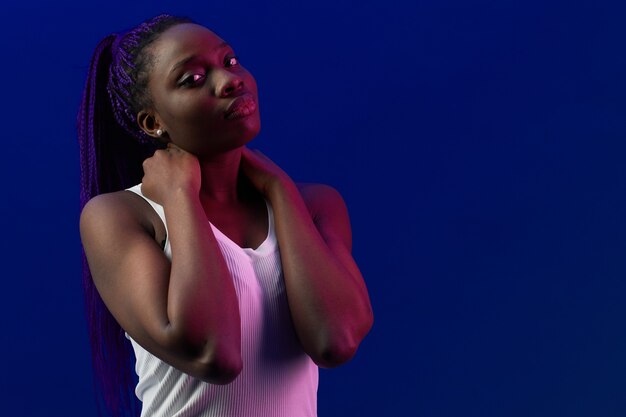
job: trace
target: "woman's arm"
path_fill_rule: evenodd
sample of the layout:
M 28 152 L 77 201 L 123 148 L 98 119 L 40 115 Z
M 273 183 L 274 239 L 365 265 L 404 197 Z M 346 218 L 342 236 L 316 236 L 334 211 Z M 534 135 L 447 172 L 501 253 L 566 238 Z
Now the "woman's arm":
M 275 216 L 276 233 L 279 244 L 289 306 L 297 335 L 304 349 L 318 365 L 325 367 L 336 366 L 350 359 L 371 327 L 373 320 L 373 315 L 366 287 L 361 274 L 351 255 L 351 233 L 347 209 L 339 193 L 329 186 L 309 185 L 301 193 L 291 179 L 270 160 L 259 152 L 244 148 L 242 166 L 255 185 L 270 199 Z M 302 195 L 306 195 L 314 207 L 316 221 L 315 225 Z
M 163 203 L 172 251 L 171 264 L 157 243 L 143 226 L 131 200 L 137 197 L 127 193 L 104 194 L 89 201 L 82 211 L 80 219 L 80 232 L 94 282 L 105 304 L 121 326 L 144 348 L 171 365 L 193 376 L 208 382 L 223 384 L 234 380 L 242 369 L 240 319 L 237 298 L 232 279 L 198 197 L 186 191 L 173 189 Z

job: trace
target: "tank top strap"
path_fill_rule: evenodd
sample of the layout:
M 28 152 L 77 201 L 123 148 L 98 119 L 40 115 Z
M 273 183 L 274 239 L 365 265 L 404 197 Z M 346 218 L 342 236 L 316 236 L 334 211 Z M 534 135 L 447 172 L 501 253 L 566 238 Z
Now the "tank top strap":
M 165 253 L 168 254 L 169 252 L 169 246 L 170 238 L 169 240 L 170 233 L 167 227 L 167 223 L 165 220 L 165 211 L 163 208 L 163 206 L 151 200 L 147 197 L 141 192 L 141 183 L 133 186 L 125 189 L 128 191 L 131 191 L 139 196 L 148 202 L 160 217 L 162 222 L 165 227 Z
M 160 217 L 165 227 L 166 231 L 166 236 L 170 236 L 169 235 L 165 218 L 164 210 L 163 206 L 144 196 L 141 190 L 141 183 L 136 185 L 125 189 L 131 191 L 135 193 L 140 196 L 148 202 Z

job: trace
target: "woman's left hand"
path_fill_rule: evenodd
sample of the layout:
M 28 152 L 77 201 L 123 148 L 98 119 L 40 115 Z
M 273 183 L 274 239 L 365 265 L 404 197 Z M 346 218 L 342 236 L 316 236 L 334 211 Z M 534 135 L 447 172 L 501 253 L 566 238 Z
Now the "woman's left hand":
M 271 197 L 271 193 L 277 188 L 293 182 L 289 176 L 277 165 L 265 155 L 257 149 L 252 150 L 244 146 L 243 148 L 240 167 L 258 191 L 267 197 Z

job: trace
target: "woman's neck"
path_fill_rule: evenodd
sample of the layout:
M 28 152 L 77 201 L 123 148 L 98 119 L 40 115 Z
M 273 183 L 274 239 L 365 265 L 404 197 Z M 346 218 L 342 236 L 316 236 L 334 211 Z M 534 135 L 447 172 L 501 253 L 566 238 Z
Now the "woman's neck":
M 201 202 L 207 202 L 221 204 L 230 204 L 239 202 L 242 197 L 242 186 L 244 182 L 240 172 L 241 148 L 237 148 L 230 151 L 211 157 L 204 157 L 199 160 L 201 171 L 201 181 L 200 198 Z

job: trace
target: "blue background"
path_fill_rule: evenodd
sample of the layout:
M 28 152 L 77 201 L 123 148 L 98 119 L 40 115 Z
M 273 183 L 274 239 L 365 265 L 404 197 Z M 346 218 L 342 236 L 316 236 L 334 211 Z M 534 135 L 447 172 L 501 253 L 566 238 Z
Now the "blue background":
M 258 80 L 263 131 L 249 146 L 260 148 L 296 180 L 329 183 L 342 192 L 351 213 L 355 257 L 368 284 L 376 317 L 374 327 L 351 362 L 334 370 L 321 370 L 319 416 L 619 416 L 626 414 L 625 236 L 626 31 L 624 7 L 605 1 L 359 1 L 323 0 L 312 2 L 211 1 L 169 2 L 158 1 L 22 2 L 4 4 L 0 31 L 2 91 L 0 175 L 4 178 L 0 202 L 3 258 L 0 347 L 2 416 L 96 416 L 80 279 L 78 155 L 74 122 L 90 56 L 99 39 L 162 12 L 187 15 L 204 24 L 233 45 L 242 62 Z

